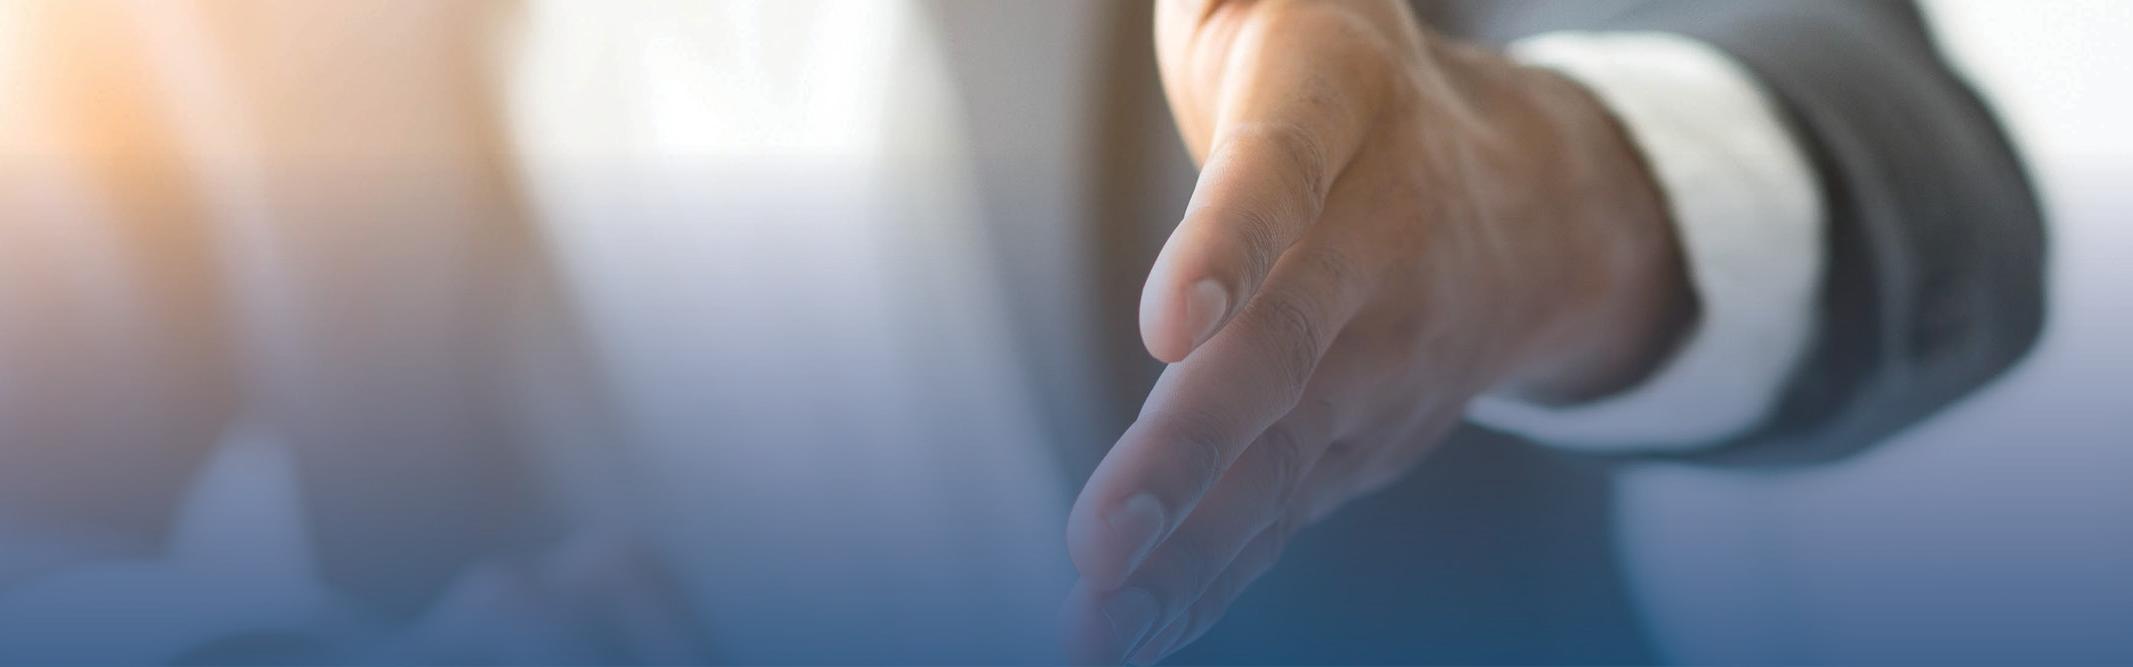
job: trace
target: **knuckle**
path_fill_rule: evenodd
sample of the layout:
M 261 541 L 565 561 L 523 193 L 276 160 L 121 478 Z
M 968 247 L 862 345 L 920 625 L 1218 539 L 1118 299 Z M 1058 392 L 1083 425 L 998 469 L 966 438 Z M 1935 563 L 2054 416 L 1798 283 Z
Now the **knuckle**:
M 1208 412 L 1180 411 L 1165 416 L 1166 423 L 1158 432 L 1159 437 L 1172 444 L 1177 456 L 1176 460 L 1191 474 L 1192 494 L 1196 496 L 1202 491 L 1211 487 L 1218 480 L 1226 462 L 1222 422 L 1219 416 Z
M 1243 258 L 1254 282 L 1268 274 L 1285 246 L 1281 231 L 1283 225 L 1281 212 L 1262 206 L 1240 206 L 1230 215 L 1243 248 Z
M 1344 311 L 1344 305 L 1365 290 L 1365 266 L 1352 252 L 1329 243 L 1306 243 L 1289 252 L 1290 262 L 1295 262 L 1295 274 L 1302 283 L 1308 283 L 1308 290 L 1318 295 L 1318 303 L 1331 303 L 1336 311 Z
M 1310 443 L 1302 440 L 1294 426 L 1277 425 L 1268 430 L 1259 446 L 1265 448 L 1266 455 L 1270 457 L 1273 477 L 1264 526 L 1278 521 L 1295 496 L 1311 464 L 1309 452 L 1312 448 Z
M 1294 189 L 1292 201 L 1301 203 L 1304 208 L 1297 213 L 1315 217 L 1321 208 L 1321 200 L 1329 188 L 1330 158 L 1324 144 L 1312 133 L 1294 124 L 1281 124 L 1268 134 L 1271 147 L 1297 168 L 1283 172 L 1293 175 L 1293 180 L 1287 184 Z
M 1256 156 L 1258 162 L 1272 168 L 1262 173 L 1276 178 L 1272 201 L 1280 203 L 1273 211 L 1283 217 L 1294 216 L 1300 220 L 1314 219 L 1320 211 L 1323 198 L 1331 186 L 1331 153 L 1314 131 L 1299 122 L 1258 121 L 1237 126 L 1228 136 L 1229 149 L 1238 155 Z
M 1336 294 L 1346 291 L 1359 283 L 1362 277 L 1361 266 L 1349 252 L 1327 244 L 1309 244 L 1308 248 L 1301 248 L 1295 254 L 1303 270 Z
M 1216 544 L 1210 543 L 1204 536 L 1188 531 L 1180 531 L 1164 544 L 1170 552 L 1175 564 L 1172 572 L 1154 585 L 1166 605 L 1175 605 L 1175 601 L 1190 601 L 1198 598 L 1219 575 L 1223 564 L 1229 560 Z
M 1278 295 L 1268 295 L 1276 298 L 1262 298 L 1255 310 L 1255 321 L 1262 335 L 1257 337 L 1266 361 L 1274 373 L 1280 390 L 1286 392 L 1285 407 L 1292 407 L 1300 398 L 1302 389 L 1314 371 L 1326 334 L 1314 313 L 1295 298 L 1285 298 Z
M 1330 187 L 1331 158 L 1324 144 L 1315 133 L 1296 123 L 1269 123 L 1260 125 L 1254 135 L 1264 149 L 1295 168 L 1280 171 L 1290 177 L 1284 184 L 1290 189 L 1288 200 L 1303 205 L 1294 213 L 1315 217 L 1319 211 L 1321 200 Z

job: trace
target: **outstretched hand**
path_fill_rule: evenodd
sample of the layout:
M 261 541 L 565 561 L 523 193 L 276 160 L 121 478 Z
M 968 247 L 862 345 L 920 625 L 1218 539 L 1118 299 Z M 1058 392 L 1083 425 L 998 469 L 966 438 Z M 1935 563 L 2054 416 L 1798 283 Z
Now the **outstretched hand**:
M 1067 608 L 1069 649 L 1082 661 L 1153 663 L 1204 634 L 1247 585 L 1269 569 L 1298 530 L 1343 504 L 1395 481 L 1459 422 L 1471 398 L 1491 390 L 1557 403 L 1598 395 L 1634 381 L 1663 354 L 1695 308 L 1661 201 L 1634 148 L 1597 102 L 1572 82 L 1425 31 L 1401 0 L 1165 0 L 1157 4 L 1157 47 L 1162 76 L 1178 126 L 1203 170 L 1191 202 L 1147 280 L 1140 313 L 1144 342 L 1168 367 L 1139 416 L 1088 481 L 1068 520 L 1070 552 L 1082 578 Z

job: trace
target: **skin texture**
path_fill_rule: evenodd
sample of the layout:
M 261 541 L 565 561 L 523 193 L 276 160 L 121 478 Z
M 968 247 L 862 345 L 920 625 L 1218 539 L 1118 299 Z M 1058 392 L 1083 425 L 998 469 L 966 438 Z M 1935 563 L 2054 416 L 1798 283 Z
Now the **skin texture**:
M 1577 84 L 1428 32 L 1399 0 L 1167 0 L 1156 3 L 1158 61 L 1178 127 L 1203 171 L 1188 208 L 1148 278 L 1142 302 L 1142 333 L 1150 353 L 1170 364 L 1137 418 L 1089 480 L 1068 521 L 1070 553 L 1082 577 L 1065 610 L 1068 655 L 1083 663 L 1154 662 L 1201 636 L 1248 584 L 1270 568 L 1296 532 L 1352 499 L 1386 486 L 1423 459 L 1481 392 L 1500 391 L 1551 404 L 1596 397 L 1632 384 L 1661 360 L 1693 318 L 1695 304 L 1661 199 L 1632 144 L 1600 105 Z

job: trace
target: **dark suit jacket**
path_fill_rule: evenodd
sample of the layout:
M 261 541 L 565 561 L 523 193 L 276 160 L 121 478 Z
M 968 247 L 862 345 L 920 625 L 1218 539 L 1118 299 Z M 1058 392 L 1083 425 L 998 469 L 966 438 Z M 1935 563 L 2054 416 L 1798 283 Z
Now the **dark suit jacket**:
M 1659 30 L 1706 40 L 1743 63 L 1771 93 L 1818 173 L 1827 205 L 1828 261 L 1817 337 L 1772 420 L 1744 436 L 1687 458 L 1716 465 L 1813 463 L 1835 459 L 1868 447 L 2000 375 L 2028 349 L 2042 321 L 2043 223 L 2020 162 L 1988 110 L 1939 57 L 1917 8 L 1908 2 L 1838 0 L 1790 2 L 1683 0 L 1418 0 L 1418 14 L 1439 31 L 1495 44 L 1550 30 Z M 1649 662 L 1658 659 L 1624 590 L 1610 527 L 1609 462 L 1561 454 L 1478 429 L 1466 429 L 1404 482 L 1309 529 L 1213 632 L 1176 659 L 1188 663 L 1378 662 L 1507 663 Z M 1145 9 L 1134 5 L 1117 14 L 1102 135 L 1106 152 L 1094 174 L 1102 255 L 1091 259 L 1102 286 L 1112 388 L 1111 433 L 1121 431 L 1158 369 L 1142 353 L 1134 324 L 1140 280 L 1181 207 L 1192 181 L 1154 80 Z M 1086 471 L 1100 451 L 1068 452 L 1075 470 Z

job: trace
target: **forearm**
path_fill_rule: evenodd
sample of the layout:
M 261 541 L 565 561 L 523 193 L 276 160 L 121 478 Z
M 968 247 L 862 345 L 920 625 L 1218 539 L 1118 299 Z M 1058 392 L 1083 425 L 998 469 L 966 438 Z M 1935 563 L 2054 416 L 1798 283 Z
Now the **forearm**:
M 2027 350 L 2043 317 L 2044 225 L 2019 162 L 1989 113 L 1942 61 L 1911 2 L 1760 3 L 1653 0 L 1621 3 L 1605 16 L 1544 10 L 1542 1 L 1496 0 L 1485 3 L 1423 2 L 1446 33 L 1510 44 L 1519 59 L 1561 69 L 1599 95 L 1630 130 L 1659 179 L 1687 253 L 1697 318 L 1678 349 L 1647 381 L 1591 404 L 1547 408 L 1512 399 L 1477 405 L 1476 420 L 1546 442 L 1617 451 L 1692 451 L 1730 462 L 1813 462 L 1856 452 L 1994 377 Z

